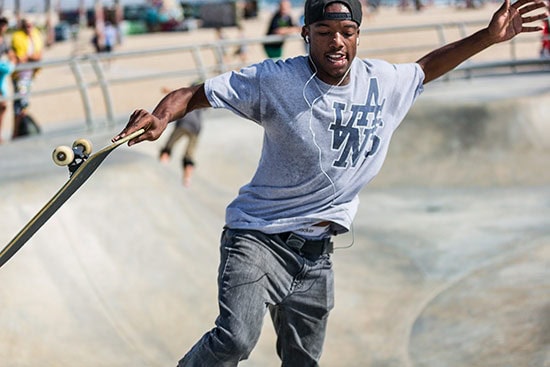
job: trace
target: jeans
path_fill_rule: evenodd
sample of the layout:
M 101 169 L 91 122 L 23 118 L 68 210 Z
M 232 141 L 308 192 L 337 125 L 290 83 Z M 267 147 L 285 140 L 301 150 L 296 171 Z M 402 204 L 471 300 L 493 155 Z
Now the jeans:
M 214 328 L 202 337 L 179 363 L 179 367 L 187 366 L 208 367 L 237 366 L 238 362 L 247 358 L 259 339 L 265 314 L 269 310 L 277 336 L 277 352 L 284 367 L 298 367 L 317 366 L 321 355 L 329 312 L 334 307 L 334 289 L 332 263 L 329 254 L 318 256 L 302 256 L 290 248 L 276 235 L 268 235 L 257 231 L 225 229 L 222 236 L 221 247 L 221 259 L 218 278 L 218 291 L 219 313 Z

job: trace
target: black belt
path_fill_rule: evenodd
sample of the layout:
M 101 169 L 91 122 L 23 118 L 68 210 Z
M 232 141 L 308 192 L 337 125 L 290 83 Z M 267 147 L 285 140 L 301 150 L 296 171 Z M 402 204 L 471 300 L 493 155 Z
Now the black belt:
M 324 239 L 316 240 L 312 240 L 306 239 L 292 232 L 285 232 L 277 234 L 277 235 L 286 245 L 298 252 L 304 254 L 319 256 L 331 253 L 333 252 L 333 244 L 330 237 Z

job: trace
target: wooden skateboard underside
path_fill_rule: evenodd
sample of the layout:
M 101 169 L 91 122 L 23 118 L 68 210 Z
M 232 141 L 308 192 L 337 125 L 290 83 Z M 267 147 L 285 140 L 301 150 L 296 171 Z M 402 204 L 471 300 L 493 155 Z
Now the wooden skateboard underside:
M 70 178 L 62 187 L 4 248 L 0 253 L 0 267 L 4 265 L 51 217 L 88 179 L 111 152 L 117 147 L 127 142 L 137 136 L 144 132 L 139 130 L 97 152 L 81 163 L 79 167 L 72 174 Z

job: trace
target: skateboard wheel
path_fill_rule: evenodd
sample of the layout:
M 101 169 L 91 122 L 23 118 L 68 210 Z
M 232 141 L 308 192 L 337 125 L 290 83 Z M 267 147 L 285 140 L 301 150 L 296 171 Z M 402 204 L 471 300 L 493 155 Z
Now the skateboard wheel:
M 57 165 L 61 166 L 65 166 L 70 164 L 74 159 L 74 153 L 72 149 L 70 147 L 66 146 L 59 146 L 53 151 L 52 156 L 53 160 Z
M 87 156 L 92 152 L 92 145 L 90 141 L 86 139 L 80 138 L 82 139 L 77 139 L 73 144 L 73 148 L 81 147 L 84 154 Z

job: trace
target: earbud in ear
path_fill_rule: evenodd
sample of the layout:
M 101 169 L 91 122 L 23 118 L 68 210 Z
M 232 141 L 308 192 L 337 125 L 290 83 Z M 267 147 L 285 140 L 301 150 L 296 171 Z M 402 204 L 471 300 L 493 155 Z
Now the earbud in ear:
M 360 43 L 360 39 L 358 37 L 356 40 L 356 44 L 358 47 Z
M 305 39 L 306 44 L 309 44 L 310 42 L 309 35 L 308 37 L 306 34 Z

